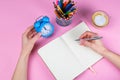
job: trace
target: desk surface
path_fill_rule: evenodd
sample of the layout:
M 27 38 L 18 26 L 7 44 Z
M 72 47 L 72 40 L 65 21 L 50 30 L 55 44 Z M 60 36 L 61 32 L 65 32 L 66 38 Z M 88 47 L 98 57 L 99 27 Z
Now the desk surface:
M 92 31 L 96 32 L 103 36 L 103 41 L 106 47 L 119 54 L 120 54 L 120 49 L 119 51 L 120 45 L 120 35 L 119 37 L 120 31 L 120 21 L 119 14 L 120 16 L 119 6 L 120 0 L 75 0 L 78 1 L 77 5 L 79 9 L 79 13 L 75 15 L 73 19 L 73 23 L 69 26 L 64 28 L 59 26 L 55 23 L 55 16 L 53 12 L 54 9 L 52 4 L 53 0 L 1 0 L 0 3 L 0 38 L 1 36 L 0 43 L 0 79 L 5 80 L 10 80 L 11 77 L 15 68 L 18 58 L 20 54 L 21 44 L 21 35 L 28 26 L 33 24 L 33 23 L 35 19 L 36 18 L 41 15 L 47 15 L 51 18 L 51 22 L 55 25 L 55 33 L 52 38 L 46 39 L 41 39 L 37 42 L 33 51 L 30 57 L 29 63 L 28 74 L 28 79 L 31 80 L 54 80 L 54 78 L 40 57 L 38 56 L 37 51 L 40 47 L 45 45 L 46 44 L 50 41 L 61 35 L 68 30 L 72 28 L 81 22 L 81 20 L 82 20 L 86 21 Z M 97 74 L 94 74 L 89 70 L 86 71 L 77 78 L 76 80 L 120 80 L 120 71 L 113 65 L 108 61 L 105 59 L 103 59 L 96 64 L 92 67 L 96 70 Z M 91 15 L 94 11 L 98 11 L 96 10 L 102 10 L 108 13 L 110 17 L 110 24 L 106 27 L 101 29 L 97 29 L 92 26 L 90 20 Z

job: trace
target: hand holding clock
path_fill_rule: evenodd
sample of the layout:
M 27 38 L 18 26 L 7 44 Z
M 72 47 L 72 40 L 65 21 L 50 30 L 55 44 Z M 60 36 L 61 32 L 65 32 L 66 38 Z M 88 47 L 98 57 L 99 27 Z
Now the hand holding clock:
M 43 16 L 43 17 L 38 18 L 34 24 L 34 28 L 36 32 L 40 32 L 42 37 L 46 38 L 51 36 L 52 35 L 54 31 L 54 27 L 50 22 L 49 18 L 47 16 Z

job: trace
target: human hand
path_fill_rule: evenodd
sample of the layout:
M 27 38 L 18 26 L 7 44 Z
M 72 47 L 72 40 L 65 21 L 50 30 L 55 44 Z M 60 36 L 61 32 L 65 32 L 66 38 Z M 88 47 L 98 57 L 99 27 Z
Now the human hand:
M 82 39 L 80 43 L 80 45 L 86 46 L 89 47 L 95 51 L 102 54 L 105 49 L 106 51 L 106 49 L 102 43 L 101 40 L 93 40 L 87 41 L 83 39 L 86 38 L 91 38 L 99 35 L 96 35 L 98 34 L 88 31 L 87 31 L 81 35 L 80 38 L 81 39 Z
M 22 54 L 29 55 L 31 52 L 34 46 L 35 42 L 39 39 L 41 34 L 36 32 L 37 31 L 35 31 L 33 26 L 29 26 L 31 27 L 28 27 L 24 33 L 22 35 L 22 52 L 21 50 Z

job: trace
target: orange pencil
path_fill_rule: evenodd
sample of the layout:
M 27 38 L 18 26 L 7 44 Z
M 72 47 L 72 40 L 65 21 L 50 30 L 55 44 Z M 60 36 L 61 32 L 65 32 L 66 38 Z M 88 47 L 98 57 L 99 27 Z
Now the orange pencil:
M 59 14 L 58 14 L 56 10 L 54 12 L 58 18 L 61 18 Z

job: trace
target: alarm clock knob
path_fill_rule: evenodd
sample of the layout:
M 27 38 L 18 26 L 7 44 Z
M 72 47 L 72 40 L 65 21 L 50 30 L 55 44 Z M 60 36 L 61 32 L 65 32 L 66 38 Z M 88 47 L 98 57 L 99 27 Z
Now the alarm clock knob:
M 34 28 L 36 32 L 40 32 L 40 25 L 41 25 L 39 21 L 36 21 L 34 24 Z
M 42 19 L 43 22 L 49 22 L 51 20 L 46 16 L 45 15 Z

